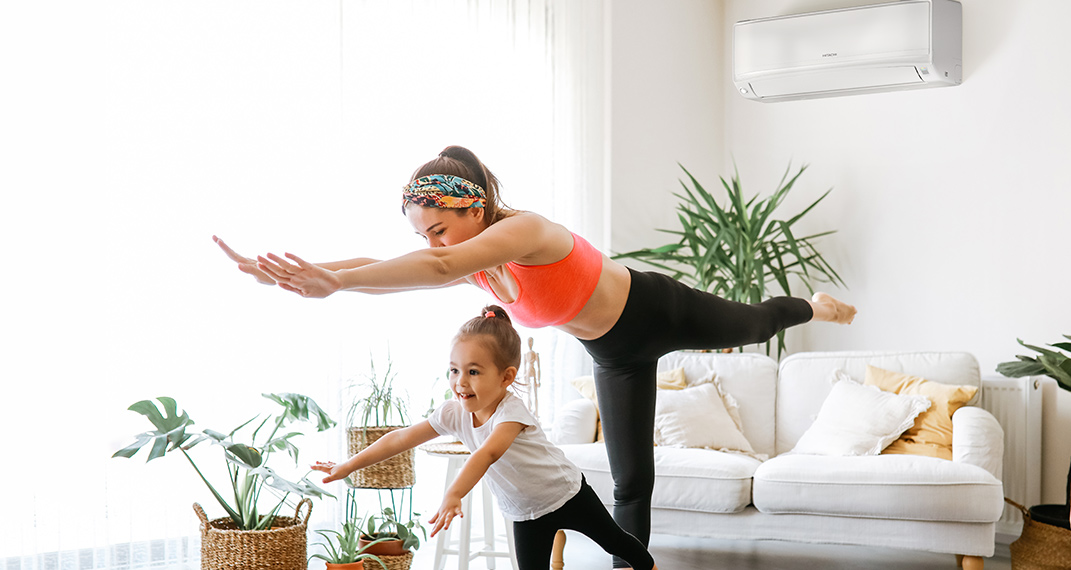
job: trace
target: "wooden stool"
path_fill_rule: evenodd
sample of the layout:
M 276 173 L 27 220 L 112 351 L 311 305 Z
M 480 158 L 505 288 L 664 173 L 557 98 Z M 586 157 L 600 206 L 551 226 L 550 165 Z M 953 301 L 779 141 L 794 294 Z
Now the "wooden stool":
M 496 512 L 489 489 L 482 479 L 480 483 L 484 532 L 482 537 L 472 537 L 471 528 L 472 497 L 475 493 L 471 492 L 462 499 L 463 518 L 453 520 L 452 528 L 441 531 L 437 538 L 433 566 L 433 570 L 444 570 L 446 556 L 458 555 L 458 570 L 468 570 L 471 561 L 479 557 L 486 557 L 487 568 L 494 570 L 496 558 L 508 558 L 513 570 L 519 570 L 514 549 L 512 524 L 508 521 L 504 521 L 506 550 L 496 550 L 496 538 L 494 528 L 494 519 Z M 432 456 L 443 457 L 449 460 L 444 490 L 448 490 L 469 455 L 465 447 L 459 442 L 443 444 L 425 444 L 419 448 Z M 456 542 L 449 539 L 454 527 L 459 527 L 460 537 Z M 476 549 L 472 548 L 473 541 L 483 544 Z

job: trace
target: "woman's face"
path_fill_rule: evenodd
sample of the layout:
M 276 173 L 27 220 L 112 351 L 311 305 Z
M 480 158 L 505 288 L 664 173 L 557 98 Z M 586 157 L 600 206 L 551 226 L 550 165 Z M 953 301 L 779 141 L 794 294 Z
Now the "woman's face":
M 429 208 L 415 205 L 411 205 L 406 208 L 406 216 L 416 233 L 425 238 L 429 247 L 443 247 L 458 244 L 474 237 L 485 229 L 483 208 L 452 209 Z

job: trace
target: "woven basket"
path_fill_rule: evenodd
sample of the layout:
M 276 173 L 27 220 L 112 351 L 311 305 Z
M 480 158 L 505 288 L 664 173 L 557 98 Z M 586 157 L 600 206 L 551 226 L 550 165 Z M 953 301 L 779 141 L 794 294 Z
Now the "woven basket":
M 387 489 L 398 489 L 412 487 L 415 483 L 415 454 L 413 449 L 409 449 L 387 460 L 355 472 L 349 478 L 351 486 L 358 488 Z M 350 427 L 348 430 L 349 456 L 355 455 L 388 433 L 398 430 L 405 426 L 394 426 L 390 427 Z
M 309 565 L 306 557 L 307 539 L 307 525 L 313 504 L 307 497 L 298 502 L 294 517 L 276 516 L 274 529 L 256 531 L 238 530 L 230 517 L 209 520 L 199 504 L 194 503 L 193 507 L 201 522 L 201 570 L 305 570 Z M 302 504 L 308 507 L 304 518 L 299 518 Z
M 383 562 L 387 570 L 409 570 L 411 566 L 414 555 L 411 551 L 401 555 L 396 556 L 382 555 L 377 555 Z M 378 564 L 373 560 L 365 560 L 365 570 L 382 570 Z
M 1022 511 L 1024 523 L 1021 536 L 1010 545 L 1012 570 L 1066 570 L 1071 567 L 1071 530 L 1058 527 L 1033 520 L 1025 507 L 1005 497 L 1006 502 Z

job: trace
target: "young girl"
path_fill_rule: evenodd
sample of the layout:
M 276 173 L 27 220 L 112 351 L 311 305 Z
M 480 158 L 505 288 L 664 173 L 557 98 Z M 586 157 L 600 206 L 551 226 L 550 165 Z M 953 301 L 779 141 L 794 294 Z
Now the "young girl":
M 604 256 L 579 235 L 534 213 L 507 209 L 499 201 L 498 180 L 470 150 L 453 145 L 416 170 L 402 192 L 402 210 L 417 233 L 425 238 L 430 247 L 382 262 L 364 257 L 315 265 L 287 252 L 286 258 L 271 254 L 253 260 L 239 255 L 216 237 L 215 241 L 245 274 L 306 297 L 325 297 L 340 290 L 377 294 L 467 283 L 486 290 L 503 304 L 515 322 L 530 328 L 553 326 L 579 339 L 593 359 L 595 381 L 609 462 L 614 482 L 614 517 L 620 526 L 646 544 L 650 533 L 650 512 L 654 478 L 653 436 L 657 358 L 678 349 L 715 349 L 763 343 L 785 328 L 814 320 L 848 324 L 856 309 L 821 292 L 809 300 L 779 296 L 756 304 L 735 303 L 690 287 L 659 273 L 634 271 Z M 627 567 L 622 560 L 614 560 L 615 568 Z
M 644 545 L 617 525 L 576 467 L 548 439 L 522 401 L 508 389 L 515 381 L 521 358 L 520 338 L 503 309 L 493 305 L 484 308 L 482 315 L 465 323 L 453 340 L 450 356 L 449 381 L 455 398 L 438 407 L 428 420 L 388 434 L 341 465 L 318 462 L 312 468 L 329 474 L 322 481 L 332 482 L 444 434 L 459 438 L 471 454 L 428 524 L 434 524 L 431 536 L 448 527 L 455 516 L 462 516 L 462 500 L 484 476 L 505 517 L 514 522 L 515 553 L 521 570 L 548 569 L 554 537 L 559 529 L 572 529 L 587 535 L 608 552 L 623 559 L 637 569 L 656 568 Z

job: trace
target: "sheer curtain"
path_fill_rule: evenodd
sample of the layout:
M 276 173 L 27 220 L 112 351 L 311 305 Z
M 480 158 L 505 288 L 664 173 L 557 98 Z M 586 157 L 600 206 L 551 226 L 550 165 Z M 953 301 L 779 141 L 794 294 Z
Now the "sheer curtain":
M 423 246 L 400 214 L 397 192 L 414 168 L 451 143 L 470 147 L 502 178 L 509 205 L 539 212 L 603 245 L 602 4 L 561 0 L 298 2 L 137 1 L 81 2 L 70 1 L 0 4 L 0 188 L 0 229 L 10 274 L 3 284 L 2 375 L 7 405 L 1 421 L 7 515 L 0 522 L 0 566 L 19 569 L 196 566 L 198 539 L 191 503 L 198 500 L 214 518 L 223 512 L 182 458 L 169 456 L 153 462 L 109 458 L 149 424 L 125 407 L 138 400 L 172 395 L 202 428 L 226 431 L 272 407 L 261 393 L 291 391 L 309 394 L 341 421 L 340 386 L 390 357 L 417 412 L 439 388 L 448 339 L 488 298 L 474 288 L 374 297 L 344 294 L 316 302 L 257 285 L 234 269 L 209 238 L 216 233 L 243 254 L 290 251 L 313 261 L 396 255 Z M 544 366 L 543 406 L 563 396 L 555 380 L 573 376 L 587 364 L 575 341 L 551 331 L 522 331 L 533 336 Z M 302 439 L 302 462 L 341 454 L 341 429 Z M 219 449 L 194 449 L 198 465 L 225 488 Z M 313 508 L 317 525 L 336 516 L 338 503 L 324 499 Z M 285 473 L 299 478 L 305 470 L 279 464 Z

